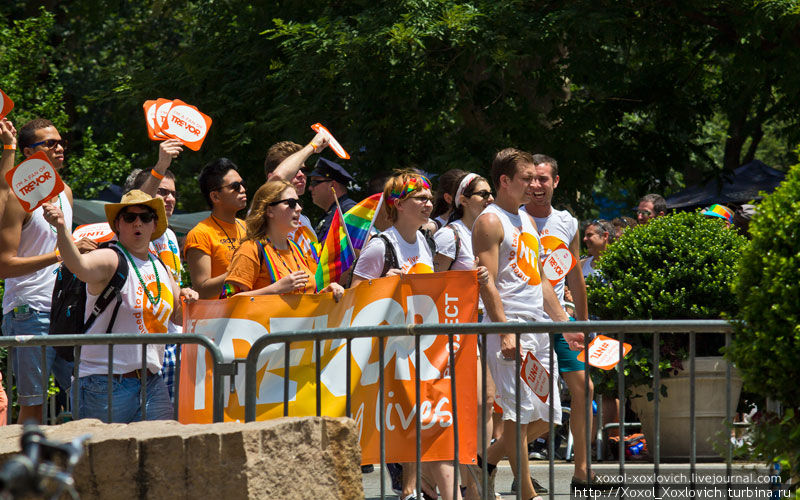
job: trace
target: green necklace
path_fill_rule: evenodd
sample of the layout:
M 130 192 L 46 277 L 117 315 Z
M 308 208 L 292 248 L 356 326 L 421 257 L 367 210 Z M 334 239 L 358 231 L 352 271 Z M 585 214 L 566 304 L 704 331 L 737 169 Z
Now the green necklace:
M 148 259 L 154 271 L 156 280 L 158 294 L 155 300 L 147 288 L 135 263 L 133 262 L 132 257 L 122 244 L 118 240 L 117 244 L 126 256 L 134 270 L 137 277 L 147 297 L 154 308 L 160 300 L 162 291 L 161 284 L 156 266 L 149 252 L 147 252 Z

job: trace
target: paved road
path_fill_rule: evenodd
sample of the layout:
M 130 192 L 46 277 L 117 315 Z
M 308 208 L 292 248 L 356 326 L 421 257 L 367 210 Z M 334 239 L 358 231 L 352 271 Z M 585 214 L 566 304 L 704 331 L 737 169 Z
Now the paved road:
M 732 489 L 728 492 L 726 468 L 724 463 L 697 464 L 695 475 L 696 491 L 689 491 L 690 471 L 688 464 L 661 464 L 659 471 L 661 486 L 659 490 L 654 489 L 653 464 L 647 463 L 626 464 L 626 484 L 603 494 L 577 491 L 575 495 L 570 495 L 569 487 L 573 470 L 573 464 L 558 461 L 554 465 L 555 487 L 553 496 L 544 494 L 543 499 L 570 500 L 579 498 L 610 499 L 646 498 L 660 500 L 687 498 L 691 499 L 712 498 L 770 498 L 771 483 L 767 470 L 763 464 L 735 464 L 731 475 Z M 505 500 L 515 499 L 516 495 L 509 490 L 513 477 L 510 466 L 506 462 L 499 465 L 495 483 L 496 492 Z M 377 466 L 374 472 L 363 475 L 364 494 L 367 499 L 380 499 L 380 474 Z M 546 487 L 549 483 L 547 462 L 535 462 L 531 469 L 533 476 Z M 617 464 L 593 464 L 593 470 L 598 474 L 617 476 L 619 470 Z M 391 491 L 391 483 L 387 472 L 385 486 L 386 498 L 393 500 L 398 497 Z

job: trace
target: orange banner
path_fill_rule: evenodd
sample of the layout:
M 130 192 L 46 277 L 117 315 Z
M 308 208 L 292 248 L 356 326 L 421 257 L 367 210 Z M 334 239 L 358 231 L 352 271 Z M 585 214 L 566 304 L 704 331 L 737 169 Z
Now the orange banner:
M 252 344 L 260 337 L 269 333 L 338 327 L 435 323 L 465 323 L 477 321 L 478 285 L 476 271 L 451 271 L 446 273 L 403 275 L 364 282 L 348 291 L 337 304 L 329 294 L 246 297 L 202 301 L 189 305 L 184 312 L 184 332 L 207 335 L 219 345 L 227 362 L 245 358 Z M 422 427 L 423 461 L 452 460 L 455 416 L 449 364 L 448 336 L 421 336 L 420 368 L 415 366 L 415 344 L 412 336 L 386 338 L 384 347 L 385 421 L 386 457 L 389 462 L 415 461 L 416 375 L 419 371 L 421 383 L 420 412 Z M 378 338 L 362 338 L 351 341 L 351 411 L 359 430 L 363 464 L 379 462 L 380 430 L 379 388 L 380 384 Z M 462 463 L 472 463 L 476 453 L 477 396 L 476 391 L 477 344 L 475 335 L 454 335 L 457 414 L 459 433 L 459 458 Z M 202 347 L 186 344 L 182 351 L 179 418 L 182 423 L 207 423 L 212 421 L 212 360 Z M 256 419 L 264 420 L 283 416 L 284 344 L 274 344 L 261 351 L 257 365 Z M 316 415 L 315 351 L 313 341 L 291 343 L 290 351 L 289 416 Z M 342 340 L 321 341 L 321 406 L 323 415 L 344 416 L 346 401 L 346 342 Z M 230 377 L 224 377 L 224 421 L 244 421 L 245 371 L 242 363 L 231 387 Z

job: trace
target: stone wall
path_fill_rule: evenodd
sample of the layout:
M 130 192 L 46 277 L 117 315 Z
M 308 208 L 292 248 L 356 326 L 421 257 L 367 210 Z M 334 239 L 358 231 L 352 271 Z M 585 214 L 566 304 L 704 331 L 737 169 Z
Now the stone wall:
M 242 499 L 304 499 L 363 498 L 358 439 L 354 421 L 344 418 L 285 418 L 262 422 L 183 425 L 173 421 L 144 422 L 129 424 L 104 424 L 97 420 L 81 420 L 44 428 L 47 438 L 66 441 L 87 433 L 92 436 L 86 445 L 86 453 L 76 468 L 74 476 L 82 499 L 184 499 L 215 498 L 227 500 Z M 22 425 L 0 427 L 0 462 L 18 451 Z

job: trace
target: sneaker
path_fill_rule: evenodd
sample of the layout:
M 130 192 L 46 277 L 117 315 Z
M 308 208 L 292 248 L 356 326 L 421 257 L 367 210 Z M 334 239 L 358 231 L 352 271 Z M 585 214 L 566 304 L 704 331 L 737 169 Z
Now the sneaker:
M 535 492 L 538 494 L 545 494 L 550 491 L 542 485 L 531 475 L 531 478 Z M 516 494 L 517 490 L 517 481 L 515 477 L 512 481 L 510 491 Z
M 615 488 L 620 487 L 624 484 L 620 482 L 613 482 L 608 480 L 602 479 L 596 475 L 593 474 L 592 480 L 586 481 L 577 479 L 574 475 L 572 478 L 570 487 L 574 494 L 576 489 L 586 491 L 606 491 Z
M 402 484 L 402 466 L 397 463 L 387 463 L 386 468 L 389 473 L 391 481 L 391 487 L 397 496 L 401 496 L 403 487 Z

